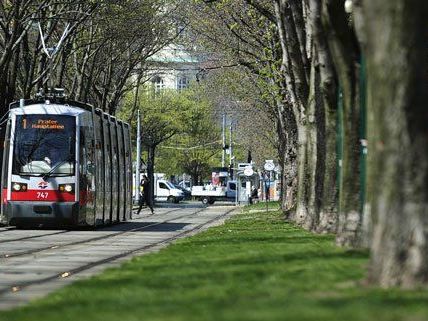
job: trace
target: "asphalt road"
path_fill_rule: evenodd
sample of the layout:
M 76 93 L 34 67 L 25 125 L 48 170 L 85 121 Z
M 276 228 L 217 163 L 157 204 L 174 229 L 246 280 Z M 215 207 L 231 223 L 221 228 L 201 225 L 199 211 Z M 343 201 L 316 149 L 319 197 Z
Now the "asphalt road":
M 155 215 L 149 215 L 149 211 L 145 209 L 131 221 L 94 230 L 56 230 L 52 229 L 36 230 L 20 230 L 4 227 L 0 228 L 0 310 L 8 309 L 28 302 L 33 299 L 41 297 L 76 280 L 99 273 L 107 267 L 116 266 L 122 262 L 135 256 L 157 251 L 177 239 L 195 234 L 212 226 L 220 224 L 228 217 L 236 213 L 235 208 L 229 203 L 217 203 L 208 207 L 196 202 L 186 202 L 178 204 L 160 204 L 155 209 Z

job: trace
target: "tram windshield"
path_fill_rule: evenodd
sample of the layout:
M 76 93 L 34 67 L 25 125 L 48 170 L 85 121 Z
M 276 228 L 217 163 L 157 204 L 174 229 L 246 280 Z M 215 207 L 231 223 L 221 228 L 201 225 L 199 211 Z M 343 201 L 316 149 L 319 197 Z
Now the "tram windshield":
M 67 176 L 74 175 L 76 150 L 75 146 L 76 126 L 76 121 L 74 116 L 62 115 L 37 115 L 17 115 L 15 124 L 13 162 L 12 171 L 13 174 L 32 176 L 32 175 L 41 176 L 48 174 L 51 176 Z

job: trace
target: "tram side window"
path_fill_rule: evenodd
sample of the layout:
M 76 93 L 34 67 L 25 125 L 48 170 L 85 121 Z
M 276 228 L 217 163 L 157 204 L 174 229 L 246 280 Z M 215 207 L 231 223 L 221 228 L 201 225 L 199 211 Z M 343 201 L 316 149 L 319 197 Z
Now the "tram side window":
M 83 129 L 81 129 L 80 132 L 80 161 L 79 159 L 80 166 L 80 170 L 81 174 L 86 174 L 87 170 L 87 166 L 86 168 L 87 162 L 87 155 L 85 139 L 85 134 Z
M 86 173 L 91 175 L 95 175 L 95 143 L 93 139 L 91 139 L 91 133 L 88 131 L 92 130 L 88 127 L 85 126 L 81 128 L 80 133 L 80 168 L 81 172 Z

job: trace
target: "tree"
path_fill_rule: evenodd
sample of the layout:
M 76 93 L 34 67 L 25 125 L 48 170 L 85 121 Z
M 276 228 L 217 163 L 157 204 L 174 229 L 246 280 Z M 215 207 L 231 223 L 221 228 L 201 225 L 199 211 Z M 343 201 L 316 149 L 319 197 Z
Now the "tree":
M 365 52 L 367 59 L 368 94 L 368 138 L 369 142 L 368 163 L 369 173 L 368 202 L 374 225 L 369 280 L 384 287 L 395 286 L 413 287 L 428 283 L 428 158 L 427 152 L 428 140 L 428 115 L 426 107 L 428 96 L 426 85 L 428 81 L 428 50 L 426 43 L 428 36 L 428 26 L 425 21 L 428 11 L 428 4 L 424 1 L 392 0 L 394 1 L 362 1 L 364 28 Z
M 182 132 L 185 121 L 186 112 L 190 106 L 182 100 L 178 92 L 164 90 L 158 93 L 153 93 L 152 89 L 146 86 L 141 95 L 135 95 L 129 94 L 124 102 L 124 106 L 119 115 L 123 118 L 127 119 L 132 125 L 136 129 L 136 121 L 135 117 L 129 118 L 136 113 L 132 110 L 137 107 L 141 113 L 141 140 L 142 146 L 146 148 L 147 158 L 147 174 L 151 182 L 151 189 L 150 194 L 153 199 L 154 170 L 156 150 L 160 144 L 167 141 L 177 134 Z M 137 157 L 141 157 L 139 154 Z
M 220 66 L 235 67 L 235 72 L 243 75 L 235 82 L 246 89 L 233 92 L 237 98 L 229 100 L 229 105 L 236 106 L 236 114 L 255 115 L 266 121 L 266 127 L 276 130 L 277 135 L 273 135 L 264 129 L 252 131 L 254 133 L 261 134 L 261 140 L 270 142 L 276 149 L 280 164 L 284 169 L 291 168 L 287 175 L 283 175 L 283 185 L 295 190 L 295 173 L 293 169 L 295 164 L 295 147 L 293 135 L 295 128 L 287 121 L 290 115 L 289 110 L 283 99 L 282 76 L 279 66 L 280 62 L 279 48 L 273 20 L 273 6 L 271 1 L 260 1 L 260 6 L 255 7 L 247 1 L 196 1 L 196 5 L 199 11 L 203 12 L 203 19 L 190 19 L 192 28 L 195 29 L 205 47 L 210 49 L 212 53 L 208 71 Z M 293 206 L 284 197 L 284 208 Z M 226 87 L 235 88 L 230 83 Z M 260 14 L 258 10 L 262 10 L 264 14 Z M 239 128 L 242 128 L 241 124 L 246 122 L 240 122 Z M 246 129 L 255 127 L 247 126 Z M 258 123 L 251 121 L 253 125 Z M 293 191 L 287 195 L 293 195 Z M 263 155 L 259 159 L 264 159 Z M 240 103 L 236 104 L 237 99 Z
M 238 161 L 245 162 L 247 153 L 251 149 L 254 163 L 259 166 L 263 164 L 266 158 L 277 158 L 278 154 L 277 148 L 278 142 L 275 130 L 276 123 L 270 109 L 271 102 L 260 87 L 262 84 L 254 81 L 254 76 L 241 67 L 232 67 L 226 68 L 213 69 L 208 72 L 205 78 L 201 83 L 203 87 L 204 94 L 213 106 L 214 117 L 218 120 L 222 118 L 223 114 L 226 116 L 226 140 L 228 145 L 230 141 L 230 128 L 232 125 L 232 139 L 233 153 Z
M 317 1 L 246 1 L 207 1 L 209 10 L 203 17 L 210 16 L 221 27 L 209 22 L 211 36 L 207 38 L 223 49 L 221 53 L 227 53 L 227 57 L 236 61 L 254 74 L 263 85 L 259 87 L 264 89 L 264 97 L 269 97 L 269 111 L 277 123 L 278 157 L 284 170 L 283 177 L 283 206 L 288 218 L 308 228 L 319 232 L 336 230 L 338 196 L 336 182 L 336 77 L 328 43 L 321 24 L 321 7 Z
M 48 0 L 38 1 L 3 1 L 0 6 L 0 87 L 1 116 L 7 112 L 9 103 L 20 97 L 29 98 L 31 92 L 34 92 L 36 85 L 40 86 L 49 79 L 48 73 L 52 69 L 46 60 L 46 56 L 42 51 L 42 45 L 39 34 L 39 23 L 44 31 L 45 42 L 57 41 L 64 30 L 65 25 L 64 21 L 69 21 L 69 34 L 75 32 L 78 27 L 98 6 L 90 1 L 64 1 L 60 3 Z M 61 60 L 51 60 L 51 65 Z
M 316 1 L 303 2 L 297 1 L 274 1 L 273 6 L 270 2 L 249 0 L 244 2 L 259 15 L 274 24 L 276 34 L 271 39 L 281 44 L 280 50 L 274 46 L 267 46 L 271 51 L 274 62 L 269 64 L 270 71 L 266 80 L 275 83 L 277 87 L 275 103 L 277 107 L 276 118 L 279 124 L 278 128 L 279 144 L 284 165 L 289 164 L 286 176 L 294 178 L 287 185 L 292 190 L 298 190 L 290 193 L 292 206 L 287 216 L 310 229 L 320 231 L 334 231 L 336 226 L 336 206 L 337 201 L 335 143 L 335 75 L 327 42 L 322 32 L 320 16 L 321 8 Z
M 159 164 L 163 159 L 165 163 L 175 162 L 175 173 L 186 173 L 191 176 L 193 184 L 198 184 L 209 174 L 211 167 L 217 166 L 215 156 L 218 155 L 221 149 L 221 136 L 218 124 L 213 117 L 213 107 L 211 103 L 205 95 L 204 90 L 201 85 L 194 84 L 191 87 L 176 94 L 177 98 L 181 107 L 181 117 L 183 120 L 180 127 L 180 132 L 174 137 L 173 141 L 166 142 L 166 146 L 160 145 L 161 148 L 158 154 L 158 162 L 161 172 L 166 165 Z
M 151 56 L 173 40 L 178 34 L 176 29 L 177 17 L 182 6 L 180 0 L 170 1 L 167 6 L 163 0 L 133 1 L 120 2 L 83 0 L 77 1 L 62 1 L 40 0 L 38 1 L 3 1 L 0 7 L 0 99 L 4 108 L 2 114 L 6 113 L 8 104 L 18 98 L 29 98 L 42 88 L 58 86 L 64 87 L 70 98 L 91 103 L 97 107 L 114 114 L 125 94 L 133 89 L 141 79 L 146 67 L 145 62 Z M 45 49 L 57 46 L 62 35 L 64 35 L 60 47 L 56 48 L 55 54 Z M 41 32 L 47 48 L 42 45 Z
M 363 222 L 361 197 L 362 189 L 360 184 L 361 152 L 361 145 L 360 141 L 364 138 L 361 132 L 364 120 L 361 116 L 361 105 L 364 88 L 361 87 L 361 52 L 354 27 L 351 22 L 349 14 L 344 11 L 344 0 L 324 0 L 322 9 L 323 31 L 328 42 L 340 88 L 337 90 L 342 109 L 340 122 L 342 129 L 339 142 L 342 153 L 340 161 L 340 197 L 338 205 L 338 219 L 337 244 L 351 246 L 361 246 L 366 242 L 363 238 L 362 230 Z

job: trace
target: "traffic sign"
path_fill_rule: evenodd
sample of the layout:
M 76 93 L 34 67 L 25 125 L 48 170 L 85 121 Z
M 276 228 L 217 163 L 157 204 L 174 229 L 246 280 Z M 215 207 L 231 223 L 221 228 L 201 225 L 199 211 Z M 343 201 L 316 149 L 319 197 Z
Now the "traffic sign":
M 254 173 L 254 171 L 252 167 L 250 166 L 246 166 L 248 167 L 245 167 L 244 171 L 244 175 L 247 176 L 252 176 Z
M 266 160 L 265 164 L 264 165 L 264 169 L 267 171 L 273 171 L 275 168 L 275 163 L 274 165 L 273 160 Z

